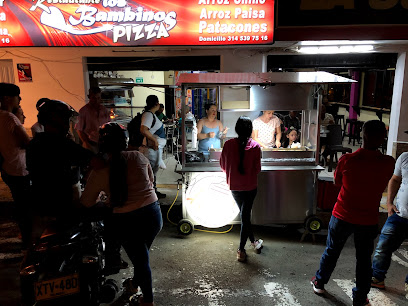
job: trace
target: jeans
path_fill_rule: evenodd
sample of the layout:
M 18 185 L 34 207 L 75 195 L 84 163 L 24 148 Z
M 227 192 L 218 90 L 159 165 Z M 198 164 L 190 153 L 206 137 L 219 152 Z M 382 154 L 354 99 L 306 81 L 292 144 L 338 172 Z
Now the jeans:
M 319 271 L 316 272 L 316 279 L 320 282 L 324 284 L 328 282 L 343 248 L 348 238 L 352 234 L 354 234 L 354 242 L 356 250 L 356 287 L 353 288 L 353 300 L 359 302 L 363 302 L 367 297 L 368 292 L 370 291 L 372 271 L 371 266 L 371 257 L 374 247 L 374 239 L 376 238 L 378 230 L 377 225 L 357 225 L 349 223 L 332 216 L 329 225 L 329 229 L 326 244 L 326 248 L 321 258 Z
M 408 238 L 408 219 L 400 217 L 395 213 L 389 217 L 383 227 L 381 233 L 374 255 L 372 269 L 373 267 L 373 275 L 378 281 L 383 281 L 390 266 L 391 262 L 392 253 L 397 250 L 405 239 Z M 405 279 L 405 283 L 408 283 L 408 274 Z
M 254 236 L 252 230 L 251 217 L 251 213 L 254 200 L 257 193 L 257 189 L 249 191 L 231 191 L 232 195 L 238 206 L 240 210 L 241 221 L 241 225 L 240 240 L 239 250 L 244 250 L 246 242 L 249 237 L 250 242 L 255 242 Z
M 153 302 L 152 278 L 149 260 L 149 250 L 156 236 L 160 231 L 163 225 L 162 216 L 159 203 L 157 201 L 149 205 L 128 213 L 119 213 L 113 215 L 114 230 L 116 237 L 125 250 L 134 267 L 133 286 L 140 286 L 143 294 L 143 298 L 145 302 Z
M 28 176 L 12 176 L 2 171 L 1 174 L 3 180 L 9 188 L 11 192 L 14 201 L 13 214 L 14 218 L 18 224 L 22 237 L 22 245 L 23 249 L 28 247 L 31 239 L 32 223 L 31 213 L 30 206 L 33 203 L 30 200 L 30 180 Z

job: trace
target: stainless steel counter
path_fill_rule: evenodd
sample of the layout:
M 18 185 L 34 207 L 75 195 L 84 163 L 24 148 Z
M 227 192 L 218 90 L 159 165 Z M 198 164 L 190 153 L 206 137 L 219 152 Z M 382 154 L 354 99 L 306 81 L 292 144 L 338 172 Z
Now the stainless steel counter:
M 297 166 L 270 166 L 264 165 L 266 166 L 262 166 L 261 170 L 262 172 L 273 171 L 319 171 L 324 170 L 324 168 L 318 165 L 317 166 L 313 165 L 309 166 L 305 165 Z M 202 165 L 204 166 L 199 166 L 185 167 L 179 170 L 177 170 L 177 173 L 183 174 L 181 173 L 198 172 L 220 172 L 222 171 L 219 165 L 210 166 L 206 166 Z

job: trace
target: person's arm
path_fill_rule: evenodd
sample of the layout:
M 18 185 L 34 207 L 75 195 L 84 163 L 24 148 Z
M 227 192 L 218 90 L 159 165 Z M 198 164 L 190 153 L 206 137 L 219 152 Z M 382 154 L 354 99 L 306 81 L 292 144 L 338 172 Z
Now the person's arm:
M 154 183 L 154 174 L 149 161 L 148 163 L 147 161 L 148 172 L 149 179 L 152 184 Z
M 20 148 L 26 148 L 29 142 L 30 142 L 30 138 L 27 133 L 24 127 L 20 124 L 15 127 L 14 132 L 15 139 L 17 140 L 17 144 L 18 144 Z
M 253 130 L 252 135 L 252 139 L 258 143 L 261 147 L 266 148 L 268 147 L 263 143 L 263 141 L 262 143 L 258 137 L 258 130 Z
M 90 144 L 90 140 L 88 136 L 85 132 L 81 130 L 77 130 L 77 133 L 79 137 L 83 144 L 83 147 L 89 149 L 93 148 L 92 147 Z
M 387 197 L 387 204 L 388 216 L 390 216 L 394 214 L 394 212 L 399 213 L 398 209 L 396 207 L 393 203 L 398 191 L 402 181 L 402 177 L 398 176 L 394 174 L 391 178 L 388 184 Z
M 152 121 L 151 121 L 145 117 L 147 113 L 147 115 L 151 112 L 145 112 L 142 116 L 142 122 L 140 128 L 140 130 L 141 134 L 147 138 L 148 142 L 150 141 L 152 144 L 150 147 L 157 151 L 158 149 L 158 141 L 150 131 L 150 128 L 147 126 L 151 126 L 153 121 L 153 114 L 151 114 L 152 116 Z
M 262 167 L 261 163 L 262 153 L 261 148 L 257 148 L 257 152 L 255 162 L 256 162 L 255 167 L 255 168 L 257 171 L 257 173 L 261 172 L 261 167 Z
M 344 156 L 340 157 L 339 161 L 334 173 L 334 185 L 341 187 L 342 186 L 343 170 L 343 169 L 346 159 L 345 160 L 346 155 L 342 155 Z
M 151 132 L 150 132 L 148 127 L 144 125 L 141 125 L 140 130 L 141 133 L 152 143 L 153 143 L 152 148 L 157 151 L 158 149 L 158 142 L 157 140 Z
M 275 143 L 277 148 L 280 148 L 281 146 L 281 136 L 282 136 L 280 124 L 276 129 L 276 139 Z
M 85 124 L 86 126 L 85 119 L 85 113 L 84 115 L 85 110 L 81 109 L 79 112 L 78 119 L 77 124 L 76 122 L 75 128 L 80 139 L 84 148 L 91 149 L 92 147 L 90 144 L 90 140 L 88 136 L 85 132 Z
M 101 170 L 95 171 L 96 170 L 91 171 L 90 176 L 89 176 L 84 190 L 81 196 L 80 200 L 81 204 L 87 207 L 91 207 L 95 205 L 99 195 L 101 191 L 108 192 L 109 186 L 109 172 L 107 168 Z
M 213 138 L 215 137 L 215 133 L 213 132 L 206 133 L 202 133 L 203 124 L 203 120 L 202 119 L 198 122 L 197 127 L 197 136 L 198 140 L 202 140 L 208 138 Z
M 219 130 L 221 131 L 220 136 L 219 138 L 222 139 L 224 139 L 226 136 L 228 129 L 227 127 L 224 128 L 222 123 L 223 122 L 219 121 Z

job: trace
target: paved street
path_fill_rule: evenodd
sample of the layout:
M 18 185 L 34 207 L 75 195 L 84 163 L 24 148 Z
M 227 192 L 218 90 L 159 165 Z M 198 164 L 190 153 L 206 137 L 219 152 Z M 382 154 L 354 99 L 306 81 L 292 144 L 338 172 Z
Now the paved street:
M 354 247 L 352 238 L 348 241 L 327 288 L 329 294 L 325 297 L 319 297 L 313 293 L 309 280 L 317 269 L 320 257 L 323 251 L 326 236 L 324 231 L 316 237 L 316 243 L 312 244 L 310 235 L 303 243 L 299 242 L 302 233 L 295 229 L 276 227 L 255 227 L 256 236 L 264 239 L 265 247 L 259 255 L 250 252 L 247 263 L 237 263 L 235 256 L 239 238 L 239 226 L 235 226 L 228 234 L 217 234 L 195 231 L 190 236 L 182 237 L 177 234 L 175 227 L 165 220 L 165 226 L 155 241 L 151 251 L 151 262 L 155 292 L 155 305 L 305 305 L 351 305 L 351 290 L 354 278 Z M 18 232 L 16 225 L 3 216 L 7 209 L 3 209 L 0 230 L 1 235 L 0 242 L 0 305 L 19 305 L 18 269 L 20 260 Z M 408 245 L 405 244 L 395 253 L 387 282 L 387 291 L 371 290 L 370 297 L 373 305 L 406 305 L 408 302 L 405 298 L 404 287 L 405 276 L 408 271 Z M 121 281 L 131 276 L 133 269 L 129 268 L 112 277 Z M 123 295 L 112 305 L 128 305 L 127 298 Z M 169 216 L 175 219 L 179 213 L 179 206 Z M 164 220 L 168 206 L 162 206 Z

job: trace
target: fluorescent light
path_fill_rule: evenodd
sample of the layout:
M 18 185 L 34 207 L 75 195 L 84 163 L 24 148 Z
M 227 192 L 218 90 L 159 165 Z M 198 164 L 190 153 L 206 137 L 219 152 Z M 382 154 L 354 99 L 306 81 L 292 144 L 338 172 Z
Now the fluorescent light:
M 360 53 L 373 51 L 374 48 L 373 45 L 343 45 L 339 46 L 306 46 L 300 47 L 296 50 L 300 53 L 311 54 L 329 54 L 350 53 Z
M 303 41 L 299 43 L 300 45 L 305 46 L 327 46 L 332 45 L 330 46 L 347 45 L 368 45 L 376 43 L 373 41 L 360 41 L 340 40 L 328 40 L 326 41 Z

